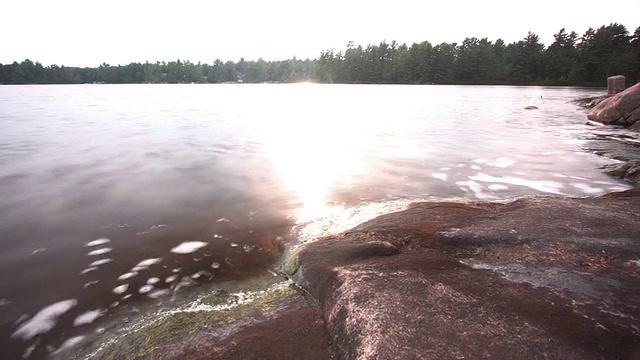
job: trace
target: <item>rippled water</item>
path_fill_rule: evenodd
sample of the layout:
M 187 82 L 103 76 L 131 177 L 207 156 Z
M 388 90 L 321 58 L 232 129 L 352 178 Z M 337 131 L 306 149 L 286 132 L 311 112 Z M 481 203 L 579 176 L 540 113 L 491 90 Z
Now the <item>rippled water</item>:
M 244 85 L 134 85 L 0 86 L 0 288 L 0 345 L 3 356 L 39 358 L 83 344 L 88 334 L 143 307 L 168 306 L 199 287 L 193 285 L 250 277 L 265 273 L 278 256 L 282 242 L 291 238 L 291 228 L 297 224 L 300 236 L 312 237 L 334 228 L 343 229 L 368 216 L 372 204 L 388 211 L 414 199 L 467 199 L 500 200 L 529 195 L 590 196 L 626 188 L 625 184 L 604 175 L 597 168 L 608 161 L 582 150 L 580 137 L 588 131 L 584 114 L 568 101 L 602 93 L 596 89 L 469 86 Z M 526 105 L 537 105 L 540 110 L 523 110 Z

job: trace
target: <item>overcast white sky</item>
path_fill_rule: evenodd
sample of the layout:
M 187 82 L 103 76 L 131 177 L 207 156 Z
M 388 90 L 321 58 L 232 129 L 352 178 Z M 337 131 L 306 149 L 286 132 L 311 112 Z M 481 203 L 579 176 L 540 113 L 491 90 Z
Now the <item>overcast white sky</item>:
M 324 49 L 344 50 L 350 40 L 363 46 L 384 40 L 410 44 L 427 40 L 434 44 L 445 42 L 460 42 L 466 37 L 487 37 L 493 41 L 500 37 L 508 43 L 524 38 L 528 31 L 534 31 L 546 45 L 553 41 L 553 34 L 563 27 L 582 34 L 590 27 L 596 28 L 614 22 L 624 24 L 631 33 L 640 25 L 640 0 L 590 1 L 539 0 L 535 1 L 487 1 L 445 0 L 436 2 L 399 0 L 326 0 L 309 2 L 290 0 L 199 1 L 183 0 L 179 1 L 115 0 L 108 1 L 74 0 L 6 1 L 2 6 L 0 62 L 6 64 L 28 58 L 46 65 L 87 66 L 95 67 L 104 62 L 114 65 L 134 62 L 184 60 L 211 63 L 216 59 L 238 61 L 242 56 L 247 60 L 281 60 L 293 57 L 314 58 Z

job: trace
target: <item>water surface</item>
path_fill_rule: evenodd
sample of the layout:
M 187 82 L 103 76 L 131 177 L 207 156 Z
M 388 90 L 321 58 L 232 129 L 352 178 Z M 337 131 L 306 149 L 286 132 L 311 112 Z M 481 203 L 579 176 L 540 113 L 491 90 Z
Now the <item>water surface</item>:
M 625 184 L 602 174 L 598 168 L 609 161 L 581 149 L 583 135 L 591 130 L 585 124 L 585 114 L 568 101 L 602 93 L 597 89 L 475 86 L 242 85 L 112 85 L 0 86 L 0 273 L 0 348 L 10 358 L 43 358 L 60 348 L 77 348 L 112 321 L 126 318 L 146 307 L 171 306 L 203 285 L 264 275 L 278 256 L 282 242 L 292 239 L 291 227 L 313 229 L 312 236 L 324 233 L 330 227 L 348 224 L 372 206 L 420 200 L 473 199 L 499 201 L 527 195 L 591 196 L 627 188 Z M 523 110 L 532 103 L 540 110 Z

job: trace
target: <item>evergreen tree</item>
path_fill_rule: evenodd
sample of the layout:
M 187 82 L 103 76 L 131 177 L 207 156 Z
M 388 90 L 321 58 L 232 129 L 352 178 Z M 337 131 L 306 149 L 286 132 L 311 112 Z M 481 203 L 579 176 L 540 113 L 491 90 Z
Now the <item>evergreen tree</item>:
M 576 43 L 578 35 L 575 32 L 567 33 L 564 28 L 554 35 L 555 41 L 547 48 L 544 54 L 544 78 L 548 80 L 555 81 L 559 83 L 567 83 L 575 78 L 575 69 L 577 65 L 578 53 L 576 47 Z
M 542 72 L 542 62 L 544 45 L 539 42 L 539 38 L 535 33 L 529 32 L 524 39 L 516 43 L 510 44 L 507 48 L 510 55 L 510 59 L 511 65 L 509 75 L 510 79 L 517 83 L 530 83 L 535 82 L 539 79 Z

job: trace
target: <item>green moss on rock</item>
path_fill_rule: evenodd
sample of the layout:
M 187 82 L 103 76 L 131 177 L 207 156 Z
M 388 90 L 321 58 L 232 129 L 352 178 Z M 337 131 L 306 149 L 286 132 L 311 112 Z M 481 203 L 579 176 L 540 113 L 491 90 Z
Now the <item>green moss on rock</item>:
M 287 297 L 297 294 L 297 290 L 292 287 L 282 285 L 272 287 L 268 290 L 251 293 L 249 297 L 218 291 L 197 301 L 204 309 L 202 310 L 185 309 L 159 315 L 156 320 L 148 320 L 136 330 L 131 330 L 103 349 L 99 355 L 101 359 L 134 359 L 146 356 L 155 350 L 170 342 L 200 330 L 223 326 L 234 323 L 241 319 L 246 319 L 249 324 L 252 317 L 258 317 L 264 313 L 273 309 Z

